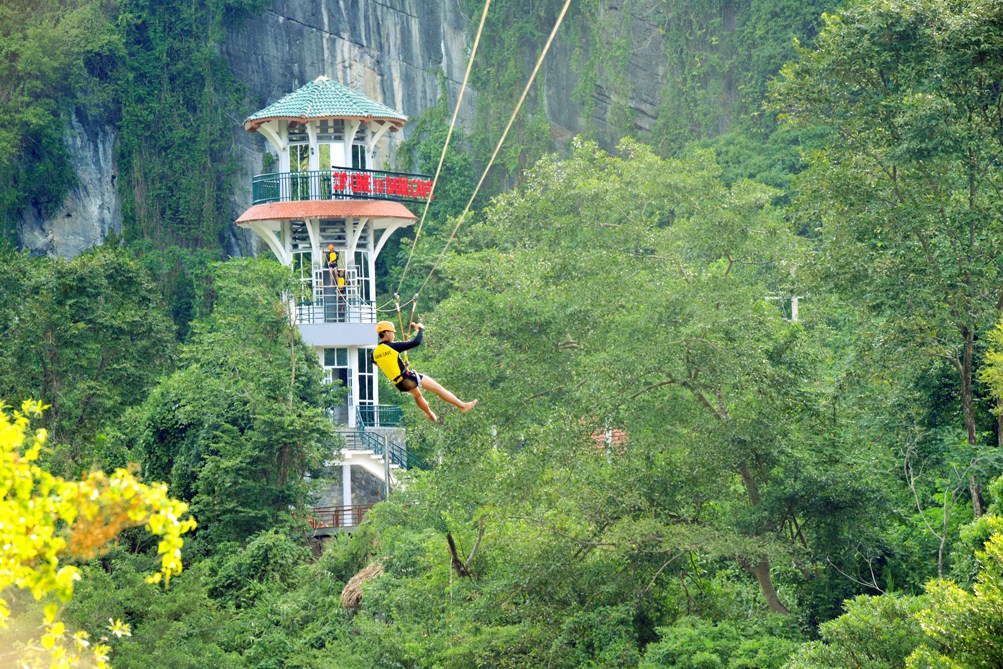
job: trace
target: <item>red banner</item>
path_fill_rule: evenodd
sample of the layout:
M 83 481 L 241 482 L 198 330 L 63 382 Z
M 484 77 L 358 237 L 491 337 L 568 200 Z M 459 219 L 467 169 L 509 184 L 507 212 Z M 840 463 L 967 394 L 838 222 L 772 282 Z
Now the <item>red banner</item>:
M 399 198 L 403 199 L 420 200 L 434 199 L 432 192 L 433 180 L 416 177 L 396 176 L 353 171 L 333 170 L 331 185 L 333 195 L 344 195 L 371 196 L 389 199 Z

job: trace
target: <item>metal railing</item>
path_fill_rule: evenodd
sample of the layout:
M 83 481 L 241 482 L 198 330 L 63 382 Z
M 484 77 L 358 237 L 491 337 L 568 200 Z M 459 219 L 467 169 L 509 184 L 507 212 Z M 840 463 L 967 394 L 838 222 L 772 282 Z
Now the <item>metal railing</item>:
M 399 406 L 391 405 L 358 405 L 356 413 L 357 423 L 361 428 L 374 427 L 400 427 L 403 422 L 403 411 Z
M 313 530 L 323 529 L 336 529 L 350 527 L 356 527 L 360 525 L 366 512 L 373 507 L 372 503 L 367 505 L 331 506 L 314 507 L 310 510 L 307 522 Z
M 359 440 L 365 450 L 370 450 L 380 457 L 387 458 L 389 455 L 389 461 L 391 465 L 396 465 L 403 469 L 407 469 L 407 454 L 406 447 L 384 435 L 360 428 L 358 431 Z
M 389 451 L 390 463 L 406 469 L 408 464 L 408 454 L 405 444 L 401 441 L 380 433 L 365 429 L 361 427 L 356 430 L 342 430 L 341 434 L 344 440 L 344 449 L 349 450 L 356 450 L 371 451 L 383 459 Z
M 408 453 L 405 444 L 397 441 L 389 437 L 385 438 L 391 464 L 396 464 L 403 469 L 408 469 Z
M 350 199 L 369 199 L 424 203 L 429 197 L 433 180 L 426 175 L 345 168 L 334 168 L 330 170 L 306 171 L 262 174 L 252 178 L 252 203 L 256 205 L 266 203 L 311 200 Z
M 335 285 L 330 276 L 329 270 L 319 269 L 314 271 L 312 279 L 303 279 L 296 306 L 297 324 L 344 323 L 376 323 L 376 308 L 372 302 L 361 299 L 359 290 L 360 284 L 356 269 L 350 269 L 345 272 L 345 283 L 343 287 Z

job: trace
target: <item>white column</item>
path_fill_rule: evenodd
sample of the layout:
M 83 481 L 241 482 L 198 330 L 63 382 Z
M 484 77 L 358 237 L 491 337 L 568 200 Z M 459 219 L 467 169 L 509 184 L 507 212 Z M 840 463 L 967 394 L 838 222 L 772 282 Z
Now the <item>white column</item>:
M 348 412 L 348 426 L 353 429 L 357 428 L 356 411 L 356 407 L 359 403 L 359 390 L 360 386 L 359 381 L 358 356 L 357 347 L 348 347 L 349 378 L 350 390 Z
M 368 230 L 367 241 L 368 278 L 369 284 L 368 296 L 374 306 L 371 323 L 378 321 L 378 315 L 374 309 L 378 302 L 376 291 L 375 279 L 376 273 L 375 269 L 376 255 L 374 247 L 375 225 L 371 219 L 367 219 L 365 224 Z
M 282 173 L 286 173 L 290 171 L 290 160 L 288 140 L 288 122 L 284 121 L 279 122 L 276 135 L 277 137 L 277 143 L 273 142 L 276 146 L 278 153 L 278 171 Z
M 342 466 L 343 472 L 343 504 L 346 508 L 352 505 L 351 472 L 351 465 L 346 463 Z M 351 523 L 351 518 L 350 514 L 345 514 L 346 524 L 347 525 Z
M 291 190 L 288 175 L 290 171 L 290 153 L 288 141 L 288 121 L 279 121 L 277 135 L 280 148 L 278 152 L 278 172 L 286 176 L 280 178 L 280 197 L 281 201 L 288 201 L 291 196 Z
M 320 196 L 320 180 L 317 174 L 320 168 L 319 157 L 319 151 L 317 139 L 318 121 L 308 121 L 306 125 L 309 145 L 308 168 L 311 173 L 309 184 L 310 200 L 318 200 Z
M 348 168 L 352 168 L 352 148 L 355 136 L 361 121 L 349 119 L 345 119 L 344 123 L 345 127 L 344 147 L 345 151 L 345 166 Z

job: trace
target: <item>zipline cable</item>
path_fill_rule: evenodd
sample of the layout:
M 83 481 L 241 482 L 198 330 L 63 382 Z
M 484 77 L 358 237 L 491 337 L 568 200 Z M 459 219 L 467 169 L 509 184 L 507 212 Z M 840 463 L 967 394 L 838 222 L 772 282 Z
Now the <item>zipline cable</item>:
M 396 293 L 399 293 L 405 278 L 434 193 L 459 112 L 481 36 L 486 19 L 491 0 L 486 0 L 466 70 L 448 130 L 446 138 L 435 173 L 430 191 L 425 204 L 405 266 L 400 278 Z
M 444 257 L 458 230 L 465 218 L 505 140 L 509 131 L 515 120 L 549 49 L 570 5 L 571 0 L 566 0 L 561 12 L 552 30 L 541 54 L 502 135 L 464 210 L 461 214 L 446 244 L 435 263 L 416 292 L 414 298 L 415 302 L 441 261 Z

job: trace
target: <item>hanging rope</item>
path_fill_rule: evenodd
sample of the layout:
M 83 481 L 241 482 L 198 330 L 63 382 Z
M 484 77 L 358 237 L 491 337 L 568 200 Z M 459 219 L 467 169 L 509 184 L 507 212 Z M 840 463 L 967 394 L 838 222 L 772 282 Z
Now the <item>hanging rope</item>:
M 404 332 L 401 309 L 400 299 L 398 294 L 394 292 L 393 299 L 395 304 L 400 330 L 403 333 Z M 407 350 L 400 354 L 406 366 L 408 363 Z M 408 334 L 410 334 L 410 326 L 409 324 Z
M 517 104 L 500 139 L 471 196 L 464 210 L 459 217 L 445 246 L 415 295 L 415 300 L 421 293 L 433 274 L 444 257 L 460 226 L 463 222 L 467 214 L 498 154 L 513 124 L 545 58 L 570 5 L 571 0 L 566 1 Z
M 409 320 L 409 324 L 407 334 L 408 339 L 410 339 L 414 323 L 415 323 L 414 319 L 417 302 L 417 294 L 412 299 L 412 305 L 411 314 Z
M 400 328 L 403 333 L 403 325 L 402 320 L 400 299 L 398 294 L 394 292 L 393 299 L 395 306 L 397 315 Z
M 444 160 L 458 116 L 462 101 L 466 90 L 469 77 L 482 33 L 491 0 L 486 0 L 468 63 L 448 130 L 447 135 L 433 179 L 431 188 L 425 204 L 405 266 L 400 278 L 397 290 L 399 292 L 406 276 L 420 234 L 427 215 L 443 164 Z
M 394 300 L 390 300 L 374 310 L 378 313 L 392 313 L 395 311 L 395 307 L 389 308 L 382 308 L 395 303 Z M 411 299 L 399 304 L 405 307 L 413 302 L 415 298 Z

